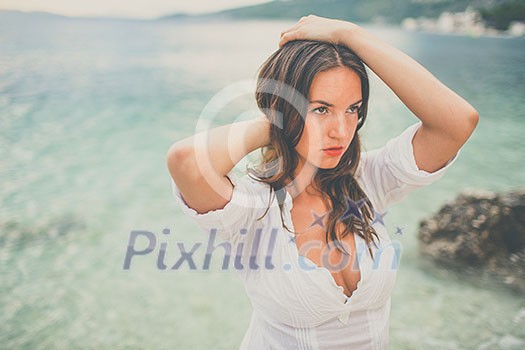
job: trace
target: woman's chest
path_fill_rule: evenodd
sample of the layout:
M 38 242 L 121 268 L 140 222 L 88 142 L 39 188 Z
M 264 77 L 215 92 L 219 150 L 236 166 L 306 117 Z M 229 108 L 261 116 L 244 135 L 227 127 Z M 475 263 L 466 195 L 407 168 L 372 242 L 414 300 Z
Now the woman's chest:
M 343 322 L 348 313 L 382 306 L 390 296 L 395 278 L 395 272 L 392 268 L 388 246 L 389 242 L 384 242 L 386 250 L 372 248 L 378 259 L 379 265 L 371 259 L 366 245 L 363 239 L 357 235 L 355 241 L 347 237 L 357 250 L 350 249 L 359 268 L 353 272 L 351 268 L 329 271 L 329 264 L 334 265 L 343 258 L 334 253 L 323 255 L 320 251 L 325 241 L 314 234 L 308 239 L 306 235 L 293 241 L 294 236 L 285 229 L 281 223 L 279 207 L 270 209 L 266 222 L 261 223 L 261 246 L 271 248 L 259 250 L 265 254 L 257 254 L 256 260 L 261 268 L 245 275 L 245 286 L 254 308 L 284 323 L 308 327 L 320 324 L 336 316 Z M 284 223 L 290 230 L 294 228 L 288 206 L 284 212 Z M 346 271 L 356 274 L 349 278 L 345 275 Z M 388 237 L 387 231 L 379 233 L 381 237 Z M 379 231 L 384 227 L 375 224 Z M 298 252 L 308 250 L 304 255 Z
M 335 234 L 337 241 L 333 240 L 329 234 L 327 237 L 329 213 L 323 205 L 294 205 L 290 213 L 292 223 L 295 233 L 295 242 L 297 249 L 299 255 L 305 257 L 317 266 L 327 269 L 333 277 L 335 283 L 342 287 L 346 296 L 350 297 L 356 289 L 361 276 L 356 250 L 355 235 L 351 232 L 342 238 L 344 226 L 340 223 L 335 224 Z

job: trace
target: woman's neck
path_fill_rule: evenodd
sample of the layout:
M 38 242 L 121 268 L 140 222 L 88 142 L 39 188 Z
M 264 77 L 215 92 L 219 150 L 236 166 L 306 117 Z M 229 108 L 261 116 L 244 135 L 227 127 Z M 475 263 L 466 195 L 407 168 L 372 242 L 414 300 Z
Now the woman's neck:
M 286 183 L 286 189 L 290 194 L 294 200 L 302 200 L 312 196 L 312 192 L 314 192 L 312 185 L 317 171 L 316 167 L 309 164 L 302 163 L 296 168 L 294 172 L 294 176 L 293 180 Z M 305 190 L 308 189 L 308 192 Z

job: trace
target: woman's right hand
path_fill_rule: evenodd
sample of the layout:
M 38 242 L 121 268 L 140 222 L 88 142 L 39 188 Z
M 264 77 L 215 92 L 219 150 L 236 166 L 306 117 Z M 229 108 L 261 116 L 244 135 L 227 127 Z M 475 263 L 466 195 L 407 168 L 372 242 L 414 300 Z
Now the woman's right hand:
M 335 44 L 340 44 L 341 38 L 341 33 L 345 30 L 356 25 L 351 22 L 341 20 L 322 17 L 314 15 L 303 16 L 295 25 L 281 32 L 281 35 L 279 45 L 280 48 L 290 41 L 299 40 L 314 40 L 327 42 Z

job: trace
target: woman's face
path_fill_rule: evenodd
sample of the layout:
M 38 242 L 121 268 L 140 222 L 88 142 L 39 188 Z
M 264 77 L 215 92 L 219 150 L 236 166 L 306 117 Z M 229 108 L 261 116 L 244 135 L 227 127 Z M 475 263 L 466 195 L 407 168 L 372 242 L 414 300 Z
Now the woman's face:
M 358 111 L 362 103 L 361 81 L 357 73 L 346 67 L 339 67 L 318 73 L 314 78 L 309 91 L 309 101 L 303 134 L 295 148 L 299 156 L 299 168 L 306 165 L 324 169 L 333 168 L 337 166 L 343 154 L 348 148 L 352 140 L 358 124 Z M 330 150 L 335 147 L 340 149 Z

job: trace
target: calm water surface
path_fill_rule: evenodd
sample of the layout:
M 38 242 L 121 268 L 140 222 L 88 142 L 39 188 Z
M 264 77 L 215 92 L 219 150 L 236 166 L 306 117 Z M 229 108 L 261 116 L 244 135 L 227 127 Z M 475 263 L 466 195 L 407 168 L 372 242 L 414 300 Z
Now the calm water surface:
M 165 262 L 170 267 L 181 257 L 175 242 L 184 242 L 187 249 L 206 238 L 181 212 L 172 198 L 165 160 L 166 149 L 175 141 L 195 132 L 200 113 L 221 90 L 230 87 L 227 103 L 211 120 L 213 126 L 251 117 L 256 111 L 249 85 L 263 61 L 276 50 L 280 32 L 294 22 L 268 21 L 189 23 L 5 18 L 0 21 L 0 199 L 0 343 L 5 348 L 49 349 L 70 348 L 237 349 L 248 324 L 251 308 L 241 283 L 232 271 L 221 271 L 218 259 L 211 271 L 191 271 L 185 263 L 179 270 L 159 271 L 156 267 L 159 243 L 167 243 Z M 525 299 L 489 281 L 475 285 L 461 278 L 425 269 L 417 253 L 417 222 L 466 189 L 504 191 L 524 187 L 525 47 L 523 39 L 476 38 L 405 32 L 396 28 L 363 26 L 416 59 L 480 111 L 480 123 L 475 133 L 464 147 L 456 164 L 438 183 L 413 193 L 405 202 L 394 207 L 384 219 L 391 234 L 399 225 L 405 234 L 394 236 L 404 248 L 393 299 L 390 338 L 390 349 L 477 349 L 518 348 L 525 343 Z M 379 147 L 417 120 L 381 80 L 373 75 L 369 119 L 363 130 L 366 150 Z M 149 230 L 159 238 L 155 252 L 135 258 L 127 272 L 122 267 L 131 230 Z M 203 263 L 203 248 L 195 253 L 195 262 Z M 161 235 L 164 228 L 170 228 L 170 235 Z

